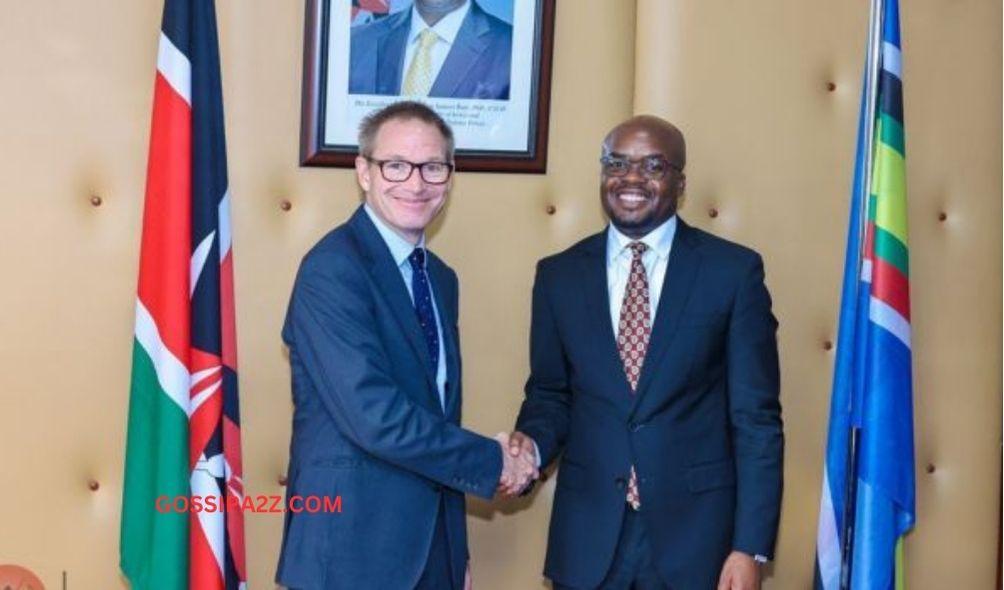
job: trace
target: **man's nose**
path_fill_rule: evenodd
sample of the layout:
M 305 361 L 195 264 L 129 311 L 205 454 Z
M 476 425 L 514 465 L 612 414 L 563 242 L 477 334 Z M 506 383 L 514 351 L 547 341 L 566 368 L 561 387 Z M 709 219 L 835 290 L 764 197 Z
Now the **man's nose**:
M 646 179 L 641 172 L 643 162 L 630 162 L 628 168 L 627 172 L 623 177 L 624 181 L 634 183 L 644 183 Z
M 416 166 L 412 171 L 412 173 L 410 177 L 402 183 L 407 188 L 417 193 L 425 189 L 426 184 L 422 177 L 420 168 Z

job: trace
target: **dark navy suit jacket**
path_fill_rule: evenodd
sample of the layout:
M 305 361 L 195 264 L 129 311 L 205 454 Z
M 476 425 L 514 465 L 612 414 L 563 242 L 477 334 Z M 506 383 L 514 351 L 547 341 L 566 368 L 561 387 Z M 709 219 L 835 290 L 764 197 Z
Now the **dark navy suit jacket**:
M 487 13 L 473 0 L 470 9 L 460 28 L 448 55 L 430 90 L 429 96 L 436 97 L 509 100 L 512 45 L 512 26 Z M 403 78 L 403 65 L 412 12 L 408 9 L 353 29 L 351 34 L 349 94 L 399 95 Z
M 467 551 L 464 492 L 492 498 L 503 466 L 499 443 L 461 428 L 461 366 L 457 328 L 458 285 L 455 273 L 433 254 L 427 262 L 444 334 L 447 367 L 446 410 L 442 410 L 425 342 L 407 288 L 386 244 L 361 207 L 349 221 L 324 237 L 303 259 L 295 283 L 282 335 L 290 354 L 294 410 L 287 496 L 341 496 L 342 513 L 287 513 L 276 581 L 288 587 L 307 590 L 413 588 L 421 575 L 428 555 L 441 498 L 445 501 L 445 516 L 455 588 L 462 587 Z
M 545 574 L 554 581 L 577 588 L 595 588 L 610 566 L 625 508 L 625 486 L 632 463 L 638 472 L 642 515 L 652 547 L 654 563 L 666 583 L 676 590 L 715 588 L 724 559 L 732 549 L 772 557 L 782 489 L 783 436 L 779 400 L 779 375 L 775 320 L 760 258 L 755 252 L 678 222 L 653 329 L 636 394 L 632 395 L 618 353 L 609 311 L 606 271 L 606 231 L 588 238 L 565 251 L 539 262 L 533 292 L 531 335 L 531 373 L 516 427 L 536 440 L 545 466 L 563 450 L 552 511 Z

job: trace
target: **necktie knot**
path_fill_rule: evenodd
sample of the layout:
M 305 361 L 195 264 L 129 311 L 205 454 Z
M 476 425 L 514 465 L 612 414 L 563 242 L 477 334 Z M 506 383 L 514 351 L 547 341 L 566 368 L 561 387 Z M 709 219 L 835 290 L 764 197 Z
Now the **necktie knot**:
M 413 270 L 417 272 L 424 270 L 426 254 L 424 248 L 419 247 L 414 249 L 408 258 Z
M 634 258 L 639 258 L 648 250 L 648 246 L 643 242 L 637 241 L 633 241 L 628 246 L 632 251 Z
M 439 37 L 437 33 L 430 28 L 426 28 L 420 32 L 418 37 L 419 49 L 428 49 L 438 41 Z

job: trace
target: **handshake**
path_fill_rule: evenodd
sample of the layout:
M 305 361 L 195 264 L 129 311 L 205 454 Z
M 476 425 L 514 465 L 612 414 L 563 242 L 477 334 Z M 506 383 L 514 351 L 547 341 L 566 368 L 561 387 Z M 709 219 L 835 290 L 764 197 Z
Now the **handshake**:
M 539 462 L 534 441 L 528 436 L 520 432 L 516 431 L 509 434 L 501 432 L 494 437 L 501 447 L 503 462 L 503 466 L 498 486 L 496 492 L 506 498 L 512 498 L 518 496 L 535 480 L 539 477 Z

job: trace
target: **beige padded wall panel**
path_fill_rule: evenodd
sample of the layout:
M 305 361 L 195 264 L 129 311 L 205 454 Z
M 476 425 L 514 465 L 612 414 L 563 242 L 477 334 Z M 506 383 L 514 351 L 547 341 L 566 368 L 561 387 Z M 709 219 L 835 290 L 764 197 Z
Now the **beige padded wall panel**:
M 679 124 L 689 139 L 688 194 L 682 215 L 698 226 L 755 247 L 763 253 L 780 326 L 783 400 L 787 436 L 786 485 L 777 558 L 767 588 L 810 588 L 833 362 L 836 322 L 869 2 L 782 0 L 752 3 L 639 0 L 637 7 L 635 111 L 659 114 Z M 1001 416 L 1001 3 L 990 0 L 949 3 L 933 0 L 901 0 L 915 373 L 918 526 L 906 543 L 908 585 L 916 589 L 992 588 L 996 577 L 1000 488 Z
M 10 4 L 0 22 L 0 175 L 5 181 L 0 193 L 0 262 L 7 278 L 0 292 L 0 411 L 4 424 L 0 455 L 0 563 L 17 563 L 36 571 L 49 588 L 59 588 L 65 570 L 69 590 L 123 588 L 117 566 L 119 511 L 139 235 L 157 41 L 162 2 L 54 1 Z M 526 375 L 530 288 L 536 259 L 571 244 L 602 224 L 597 185 L 599 142 L 606 129 L 631 113 L 634 79 L 634 4 L 600 0 L 559 1 L 556 22 L 549 172 L 545 175 L 460 174 L 444 219 L 434 230 L 430 246 L 455 266 L 461 277 L 461 325 L 465 370 L 465 424 L 487 434 L 511 428 Z M 281 494 L 289 441 L 290 415 L 288 368 L 278 333 L 299 257 L 332 226 L 342 221 L 358 203 L 352 172 L 338 169 L 303 169 L 297 163 L 304 2 L 217 0 L 232 191 L 245 475 L 249 494 Z M 472 501 L 469 506 L 473 568 L 478 590 L 539 588 L 553 481 L 512 506 Z M 246 516 L 250 588 L 271 588 L 283 520 L 274 514 Z
M 123 446 L 135 296 L 139 211 L 143 188 L 159 16 L 155 3 L 62 1 L 5 6 L 0 27 L 0 176 L 5 180 L 0 193 L 0 267 L 5 275 L 0 295 L 0 410 L 3 423 L 0 463 L 0 563 L 19 563 L 36 572 L 48 588 L 59 588 L 62 570 L 68 573 L 68 589 L 118 588 L 117 549 Z M 100 207 L 91 205 L 92 196 L 101 198 Z

